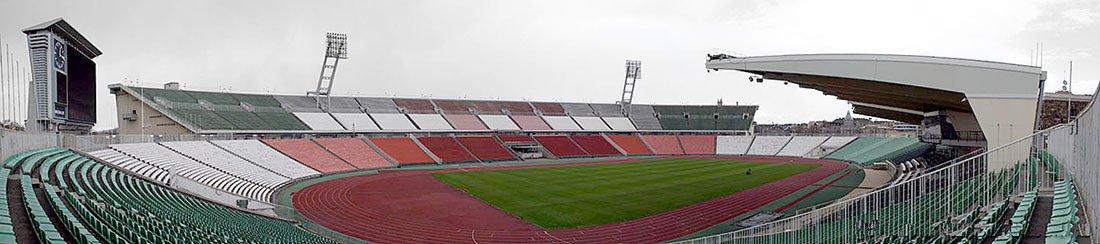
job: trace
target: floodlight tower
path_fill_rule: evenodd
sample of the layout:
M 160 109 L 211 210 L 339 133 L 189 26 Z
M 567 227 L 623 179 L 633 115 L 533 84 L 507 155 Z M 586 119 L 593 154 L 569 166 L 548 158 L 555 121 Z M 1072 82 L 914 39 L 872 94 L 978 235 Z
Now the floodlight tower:
M 327 46 L 320 75 L 316 90 L 306 94 L 312 96 L 316 99 L 318 107 L 327 112 L 329 103 L 331 90 L 338 63 L 342 59 L 347 59 L 347 53 L 346 49 L 347 39 L 346 34 L 338 33 L 326 33 Z
M 630 114 L 630 105 L 631 105 L 635 87 L 635 83 L 637 79 L 641 79 L 641 75 L 640 71 L 641 61 L 635 60 L 626 60 L 626 71 L 624 81 L 624 86 L 623 91 L 620 102 L 623 114 L 629 116 Z

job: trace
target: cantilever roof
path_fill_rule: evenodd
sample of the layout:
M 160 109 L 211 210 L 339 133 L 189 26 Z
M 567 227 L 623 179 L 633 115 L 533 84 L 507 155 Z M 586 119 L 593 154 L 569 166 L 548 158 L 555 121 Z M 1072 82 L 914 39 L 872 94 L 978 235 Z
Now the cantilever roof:
M 62 18 L 58 18 L 56 19 L 45 22 L 23 29 L 22 32 L 28 34 L 42 30 L 50 30 L 70 41 L 75 47 L 89 56 L 88 58 L 95 58 L 103 53 L 81 34 L 78 32 Z

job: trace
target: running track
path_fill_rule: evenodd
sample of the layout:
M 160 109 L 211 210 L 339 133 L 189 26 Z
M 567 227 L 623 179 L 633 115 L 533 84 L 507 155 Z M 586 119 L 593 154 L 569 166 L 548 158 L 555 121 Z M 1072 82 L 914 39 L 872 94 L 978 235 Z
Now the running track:
M 428 173 L 470 170 L 487 170 L 544 167 L 646 160 L 653 158 L 567 164 L 494 167 L 382 171 L 378 174 L 354 176 L 330 180 L 312 185 L 292 194 L 294 206 L 311 221 L 350 236 L 378 243 L 657 243 L 693 233 L 726 221 L 788 195 L 847 168 L 845 163 L 827 160 L 773 157 L 731 156 L 703 156 L 698 158 L 787 163 L 814 163 L 822 166 L 796 175 L 732 194 L 673 210 L 637 219 L 611 224 L 564 229 L 547 230 L 511 215 L 432 177 Z

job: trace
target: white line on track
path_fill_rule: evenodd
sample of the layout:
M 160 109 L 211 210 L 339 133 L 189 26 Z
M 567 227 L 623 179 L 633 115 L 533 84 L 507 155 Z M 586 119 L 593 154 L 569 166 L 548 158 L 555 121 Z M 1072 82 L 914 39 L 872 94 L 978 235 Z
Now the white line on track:
M 549 231 L 544 231 L 544 234 L 558 241 L 560 241 L 568 244 L 571 243 L 564 240 L 563 240 L 554 236 L 549 233 L 547 232 Z

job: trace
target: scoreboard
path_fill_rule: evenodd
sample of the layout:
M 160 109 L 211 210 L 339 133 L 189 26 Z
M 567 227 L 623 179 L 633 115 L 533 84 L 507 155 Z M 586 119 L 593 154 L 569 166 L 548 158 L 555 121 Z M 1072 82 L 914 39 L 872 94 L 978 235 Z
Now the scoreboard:
M 96 64 L 91 60 L 102 53 L 66 22 L 59 18 L 22 30 L 27 34 L 33 80 L 29 104 L 27 129 L 34 131 L 51 131 L 88 132 L 96 122 L 96 108 L 95 104 L 96 90 Z

